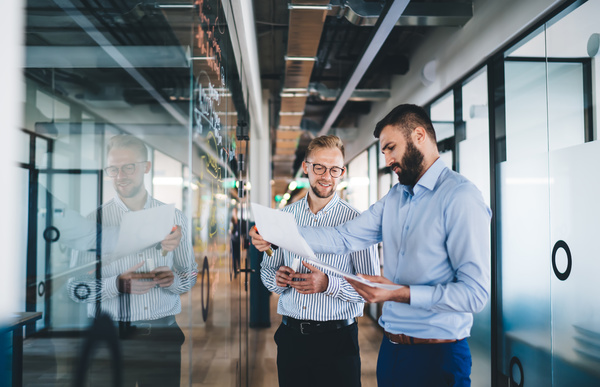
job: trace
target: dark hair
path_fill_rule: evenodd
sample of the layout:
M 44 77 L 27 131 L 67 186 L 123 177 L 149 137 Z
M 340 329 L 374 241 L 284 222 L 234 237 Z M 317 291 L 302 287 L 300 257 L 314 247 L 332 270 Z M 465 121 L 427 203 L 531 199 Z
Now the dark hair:
M 419 106 L 411 104 L 403 104 L 396 107 L 381 120 L 377 124 L 374 131 L 374 137 L 378 139 L 382 131 L 386 126 L 392 125 L 403 131 L 406 136 L 408 137 L 416 127 L 424 127 L 434 143 L 437 143 L 435 131 L 431 120 L 425 110 Z
M 341 139 L 334 135 L 324 135 L 312 139 L 308 146 L 306 151 L 305 160 L 307 160 L 311 153 L 316 150 L 321 149 L 336 149 L 340 150 L 343 158 L 345 156 L 345 152 L 344 145 Z

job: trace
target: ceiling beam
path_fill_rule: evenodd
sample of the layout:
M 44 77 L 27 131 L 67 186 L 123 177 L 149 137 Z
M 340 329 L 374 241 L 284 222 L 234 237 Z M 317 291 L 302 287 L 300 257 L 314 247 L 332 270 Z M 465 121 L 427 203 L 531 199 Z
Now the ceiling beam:
M 375 27 L 375 31 L 366 50 L 354 69 L 342 92 L 339 96 L 333 108 L 318 135 L 325 135 L 329 130 L 341 112 L 343 108 L 384 43 L 389 34 L 404 11 L 410 0 L 397 0 L 390 4 L 387 4 L 382 13 L 383 16 L 379 18 Z

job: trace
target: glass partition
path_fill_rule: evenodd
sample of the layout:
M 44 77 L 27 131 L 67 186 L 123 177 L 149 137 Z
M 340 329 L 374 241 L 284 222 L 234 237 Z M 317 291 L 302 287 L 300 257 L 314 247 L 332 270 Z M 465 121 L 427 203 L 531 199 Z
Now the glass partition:
M 600 0 L 582 3 L 576 2 L 538 29 L 508 52 L 504 64 L 506 117 L 506 160 L 498 164 L 499 226 L 498 254 L 501 264 L 502 346 L 499 350 L 503 373 L 516 385 L 541 386 L 597 385 L 600 381 L 599 315 L 592 288 L 599 263 L 594 257 L 595 220 L 600 214 L 598 203 L 600 188 L 592 176 L 596 175 L 600 152 L 595 136 L 597 81 L 596 57 L 598 44 L 595 16 L 600 10 Z
M 241 204 L 237 192 L 230 183 L 237 178 L 237 159 L 240 153 L 235 134 L 239 119 L 249 125 L 229 32 L 228 19 L 220 1 L 155 2 L 64 0 L 51 2 L 27 1 L 24 124 L 21 143 L 28 156 L 18 161 L 23 181 L 18 184 L 29 203 L 24 212 L 27 239 L 22 245 L 22 292 L 18 294 L 21 311 L 42 317 L 26 326 L 27 344 L 23 358 L 23 385 L 116 385 L 119 378 L 128 385 L 195 385 L 210 379 L 215 385 L 247 385 L 247 290 L 244 277 L 233 271 L 229 239 L 233 209 Z
M 485 203 L 490 207 L 490 174 L 489 151 L 489 127 L 487 75 L 487 69 L 484 68 L 462 85 L 462 118 L 464 122 L 465 137 L 457 145 L 457 154 L 459 158 L 459 167 L 457 171 L 474 183 L 481 192 Z M 491 308 L 492 302 L 488 301 L 483 311 L 475 315 L 469 343 L 471 349 L 473 362 L 471 379 L 474 386 L 489 386 L 491 381 Z

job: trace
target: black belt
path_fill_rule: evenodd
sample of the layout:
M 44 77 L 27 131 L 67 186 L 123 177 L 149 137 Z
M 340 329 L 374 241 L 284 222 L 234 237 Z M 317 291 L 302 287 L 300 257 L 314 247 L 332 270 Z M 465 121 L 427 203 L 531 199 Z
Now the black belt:
M 167 316 L 162 318 L 153 320 L 125 321 L 119 321 L 119 330 L 122 336 L 131 334 L 134 330 L 139 335 L 150 335 L 153 328 L 156 329 L 161 328 L 165 328 L 172 325 L 176 322 L 175 316 Z
M 302 334 L 305 335 L 317 333 L 322 333 L 336 330 L 356 323 L 356 319 L 352 318 L 344 320 L 317 321 L 309 320 L 299 320 L 286 316 L 282 316 L 282 323 L 290 328 L 298 331 Z

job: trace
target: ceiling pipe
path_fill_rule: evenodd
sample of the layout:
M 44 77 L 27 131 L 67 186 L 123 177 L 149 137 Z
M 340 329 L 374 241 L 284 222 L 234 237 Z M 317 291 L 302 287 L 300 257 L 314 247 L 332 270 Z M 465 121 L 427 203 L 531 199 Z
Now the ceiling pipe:
M 473 17 L 473 6 L 472 2 L 464 2 L 442 3 L 433 2 L 431 3 L 409 3 L 403 13 L 396 22 L 395 26 L 463 26 Z M 344 16 L 349 22 L 359 26 L 374 26 L 381 15 L 383 7 L 381 3 L 373 2 L 366 2 L 362 0 L 345 0 L 345 2 L 334 5 L 332 9 L 336 12 L 338 17 Z
M 341 112 L 346 103 L 349 99 L 372 62 L 381 48 L 389 34 L 404 11 L 410 0 L 397 0 L 392 3 L 388 3 L 382 13 L 383 16 L 379 18 L 376 25 L 369 44 L 360 60 L 357 63 L 350 77 L 343 90 L 339 96 L 332 110 L 319 133 L 319 135 L 325 135 L 329 130 Z
M 351 101 L 379 101 L 389 99 L 391 96 L 391 89 L 355 89 L 352 93 L 348 100 Z M 309 95 L 317 98 L 322 101 L 335 101 L 340 92 L 340 89 L 330 89 L 322 84 L 317 84 L 315 85 L 311 85 L 308 90 Z

